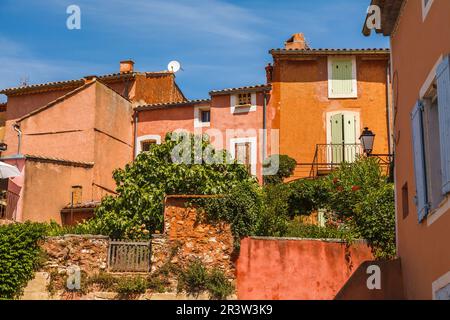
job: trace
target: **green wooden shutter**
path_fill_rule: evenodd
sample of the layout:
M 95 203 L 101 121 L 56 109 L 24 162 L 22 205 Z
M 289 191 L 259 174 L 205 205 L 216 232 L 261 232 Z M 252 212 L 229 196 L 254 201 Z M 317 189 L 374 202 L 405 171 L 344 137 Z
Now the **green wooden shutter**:
M 343 160 L 343 149 L 342 145 L 344 142 L 344 135 L 343 124 L 344 118 L 343 114 L 338 114 L 331 117 L 331 151 L 332 163 L 341 163 Z
M 424 142 L 423 117 L 423 104 L 418 101 L 411 115 L 412 124 L 413 152 L 415 177 L 416 193 L 415 199 L 419 223 L 423 221 L 428 214 L 429 207 L 428 202 L 427 180 L 426 173 L 425 153 Z
M 442 184 L 442 192 L 444 195 L 450 192 L 450 62 L 449 64 L 450 56 L 446 56 L 441 64 L 437 67 L 437 81 L 438 103 L 440 138 L 441 160 Z
M 335 95 L 349 95 L 353 93 L 352 64 L 352 60 L 337 60 L 332 62 L 332 93 Z

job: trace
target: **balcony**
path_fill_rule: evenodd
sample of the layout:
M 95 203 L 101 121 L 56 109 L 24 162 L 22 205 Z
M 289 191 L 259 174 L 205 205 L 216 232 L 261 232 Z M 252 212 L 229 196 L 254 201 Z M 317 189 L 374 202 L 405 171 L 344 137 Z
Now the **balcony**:
M 327 175 L 337 168 L 343 163 L 351 163 L 355 161 L 359 156 L 363 154 L 363 150 L 361 144 L 317 144 L 310 172 L 310 178 L 316 178 L 322 176 Z

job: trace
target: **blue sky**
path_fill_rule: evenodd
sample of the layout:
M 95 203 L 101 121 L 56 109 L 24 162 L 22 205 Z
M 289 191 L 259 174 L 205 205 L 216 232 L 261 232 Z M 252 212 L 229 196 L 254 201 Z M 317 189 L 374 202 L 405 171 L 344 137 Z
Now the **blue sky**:
M 91 75 L 118 72 L 119 60 L 134 59 L 138 71 L 154 71 L 165 70 L 169 61 L 180 60 L 184 71 L 177 73 L 177 82 L 188 98 L 206 98 L 210 90 L 261 83 L 265 82 L 264 67 L 271 59 L 268 49 L 282 47 L 284 42 L 294 32 L 304 32 L 311 47 L 319 48 L 337 48 L 388 47 L 388 39 L 380 36 L 364 37 L 361 33 L 364 15 L 370 0 L 241 0 L 45 0 L 36 1 L 14 0 L 0 0 L 0 88 L 15 86 L 25 79 L 30 83 L 65 80 Z M 66 7 L 76 3 L 81 9 L 81 30 L 67 30 L 66 25 Z

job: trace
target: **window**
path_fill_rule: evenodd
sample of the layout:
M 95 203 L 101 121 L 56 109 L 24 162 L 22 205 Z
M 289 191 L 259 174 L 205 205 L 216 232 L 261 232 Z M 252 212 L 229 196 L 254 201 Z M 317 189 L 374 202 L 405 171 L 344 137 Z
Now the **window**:
M 229 144 L 229 149 L 232 156 L 238 163 L 243 164 L 247 167 L 251 175 L 256 176 L 257 174 L 256 166 L 257 162 L 257 137 L 248 137 L 246 138 L 234 138 L 230 139 Z
M 256 105 L 257 103 L 257 98 L 256 100 L 257 94 L 255 93 L 237 93 L 239 94 L 231 95 L 230 97 L 230 101 L 231 113 L 234 114 L 243 113 L 247 113 L 256 111 L 257 107 Z
M 161 136 L 159 135 L 144 135 L 146 136 L 141 136 L 137 138 L 136 143 L 136 148 L 135 153 L 136 157 L 138 155 L 142 152 L 146 152 L 150 150 L 150 149 L 153 144 L 161 144 Z
M 201 110 L 201 122 L 204 123 L 209 123 L 210 121 L 210 110 Z
M 434 1 L 435 0 L 422 0 L 422 17 L 424 22 L 429 12 Z
M 72 186 L 71 197 L 71 204 L 78 204 L 82 203 L 82 186 Z
M 420 223 L 426 218 L 432 209 L 434 214 L 441 207 L 446 195 L 450 193 L 450 145 L 446 137 L 450 137 L 450 126 L 448 126 L 450 119 L 450 57 L 446 56 L 443 60 L 437 67 L 436 72 L 436 78 L 425 92 L 422 100 L 417 103 L 412 113 L 413 143 L 413 151 L 416 188 L 416 203 L 419 220 Z M 437 219 L 436 216 L 432 219 Z
M 402 200 L 402 207 L 403 219 L 405 219 L 408 217 L 409 213 L 409 198 L 408 183 L 405 183 L 402 188 L 402 197 L 401 202 Z
M 240 93 L 242 94 L 238 94 L 238 105 L 241 106 L 250 106 L 251 104 L 251 93 Z
M 328 82 L 329 98 L 357 98 L 357 91 L 356 68 L 356 57 L 346 58 L 342 58 L 330 57 L 328 60 Z
M 157 140 L 153 139 L 149 140 L 143 141 L 141 143 L 141 150 L 142 152 L 146 152 L 150 151 L 152 145 L 157 144 Z
M 208 127 L 210 126 L 211 116 L 211 110 L 209 106 L 196 106 L 194 109 L 194 128 L 199 128 Z
M 243 164 L 246 166 L 248 171 L 250 172 L 251 168 L 251 156 L 250 154 L 251 146 L 250 142 L 243 142 L 241 143 L 237 143 L 235 149 L 235 159 L 236 159 L 238 163 Z
M 439 114 L 437 93 L 435 89 L 435 84 L 430 91 L 429 96 L 424 99 L 424 130 L 425 148 L 426 154 L 425 158 L 427 182 L 427 195 L 429 202 L 430 210 L 438 208 L 443 199 L 442 186 L 441 159 L 440 140 Z

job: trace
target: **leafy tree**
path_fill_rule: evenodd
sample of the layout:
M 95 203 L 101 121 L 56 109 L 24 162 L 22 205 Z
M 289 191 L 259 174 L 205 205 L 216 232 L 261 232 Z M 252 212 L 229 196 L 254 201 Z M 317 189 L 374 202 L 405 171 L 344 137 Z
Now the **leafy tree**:
M 184 133 L 174 133 L 166 135 L 165 143 L 159 145 L 153 145 L 150 151 L 139 154 L 136 160 L 122 169 L 116 170 L 113 174 L 117 187 L 117 196 L 106 196 L 96 211 L 95 217 L 84 224 L 84 228 L 116 238 L 126 237 L 132 239 L 148 237 L 154 231 L 162 229 L 163 217 L 163 201 L 165 195 L 178 194 L 206 195 L 223 194 L 241 182 L 256 183 L 255 179 L 250 176 L 245 167 L 230 160 L 230 156 L 225 151 L 216 151 L 209 141 L 209 137 Z
M 291 177 L 294 172 L 297 163 L 296 160 L 286 155 L 271 155 L 264 163 L 264 168 L 268 168 L 278 161 L 278 172 L 274 175 L 264 175 L 264 185 L 271 185 L 276 184 L 283 183 L 284 179 Z
M 33 279 L 34 272 L 39 266 L 40 258 L 42 253 L 38 242 L 43 239 L 47 229 L 45 224 L 27 222 L 22 224 L 13 224 L 0 226 L 0 299 L 13 299 L 19 297 L 23 289 L 29 280 Z

